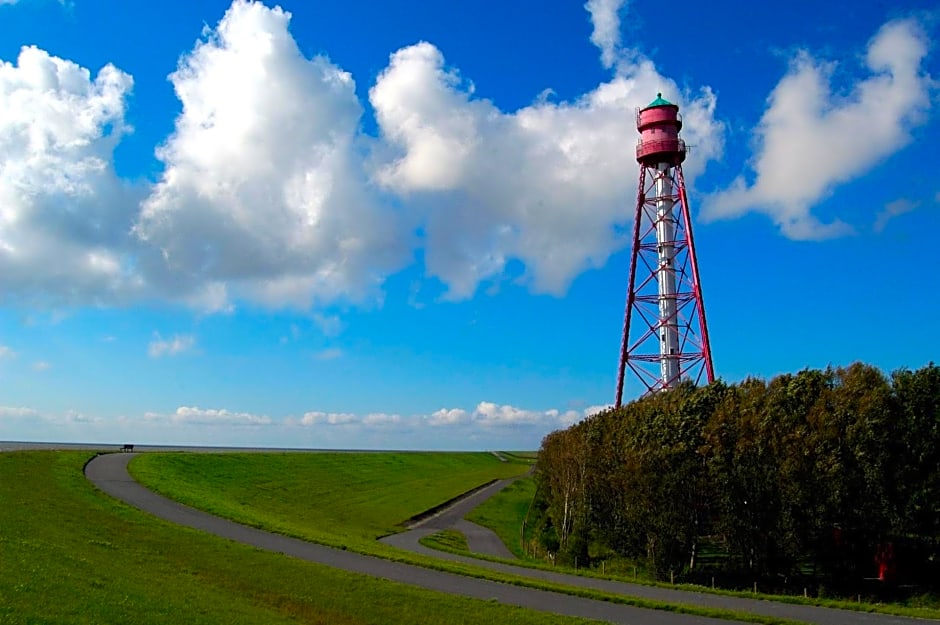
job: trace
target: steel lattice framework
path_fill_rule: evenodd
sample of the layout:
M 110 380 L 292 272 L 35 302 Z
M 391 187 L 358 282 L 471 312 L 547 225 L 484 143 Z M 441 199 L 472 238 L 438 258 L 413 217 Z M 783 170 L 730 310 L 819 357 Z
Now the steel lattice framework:
M 708 383 L 715 380 L 703 299 L 692 232 L 690 214 L 681 163 L 641 162 L 626 306 L 615 405 L 621 407 L 625 372 L 631 370 L 650 393 L 669 388 L 686 379 L 699 383 L 704 377 Z M 680 148 L 684 159 L 685 145 L 679 139 Z M 649 143 L 638 147 L 649 151 Z

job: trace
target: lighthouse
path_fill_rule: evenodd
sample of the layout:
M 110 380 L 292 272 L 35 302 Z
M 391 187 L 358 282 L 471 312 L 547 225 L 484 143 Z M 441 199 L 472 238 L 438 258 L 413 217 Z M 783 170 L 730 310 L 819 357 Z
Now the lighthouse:
M 642 383 L 643 394 L 669 389 L 685 380 L 713 382 L 714 374 L 705 311 L 682 165 L 689 150 L 680 135 L 682 120 L 678 106 L 664 99 L 661 93 L 650 104 L 636 112 L 636 122 L 640 136 L 636 149 L 636 158 L 639 164 L 639 180 L 615 404 L 621 407 L 625 374 L 629 372 Z

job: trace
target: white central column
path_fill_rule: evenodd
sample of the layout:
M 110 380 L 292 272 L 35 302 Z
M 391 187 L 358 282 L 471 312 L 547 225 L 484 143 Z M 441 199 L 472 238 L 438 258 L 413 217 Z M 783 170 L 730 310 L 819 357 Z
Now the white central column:
M 676 223 L 673 209 L 674 203 L 671 177 L 669 173 L 670 165 L 662 163 L 657 166 L 659 173 L 656 182 L 656 194 L 657 217 L 656 228 L 658 248 L 659 269 L 657 273 L 660 321 L 659 331 L 661 375 L 663 388 L 671 388 L 679 382 L 679 339 L 676 296 L 675 243 Z

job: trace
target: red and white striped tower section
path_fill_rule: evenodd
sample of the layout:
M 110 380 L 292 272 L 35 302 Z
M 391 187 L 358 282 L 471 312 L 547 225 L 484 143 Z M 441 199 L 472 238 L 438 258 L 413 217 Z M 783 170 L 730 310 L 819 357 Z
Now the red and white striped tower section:
M 632 251 L 615 405 L 621 407 L 625 372 L 629 369 L 641 382 L 648 393 L 669 389 L 687 378 L 699 384 L 704 376 L 710 384 L 714 376 L 705 312 L 692 232 L 690 214 L 682 168 L 688 149 L 679 135 L 682 125 L 679 107 L 657 95 L 656 100 L 637 112 L 637 128 L 641 132 L 635 155 L 640 166 Z

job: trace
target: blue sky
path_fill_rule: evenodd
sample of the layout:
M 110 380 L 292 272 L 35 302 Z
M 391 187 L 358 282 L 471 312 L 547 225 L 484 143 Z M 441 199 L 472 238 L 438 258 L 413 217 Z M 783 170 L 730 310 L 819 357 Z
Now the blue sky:
M 936 47 L 938 15 L 932 2 L 793 2 L 784 9 L 731 2 L 670 2 L 671 13 L 619 1 L 426 3 L 408 0 L 264 4 L 199 1 L 144 4 L 80 0 L 0 0 L 0 440 L 442 449 L 536 448 L 542 436 L 613 400 L 636 186 L 634 109 L 662 94 L 682 107 L 685 139 L 694 147 L 685 165 L 716 372 L 729 381 L 863 360 L 887 370 L 921 367 L 940 353 L 934 322 L 940 315 L 934 234 L 940 225 Z M 641 392 L 628 380 L 626 398 Z

